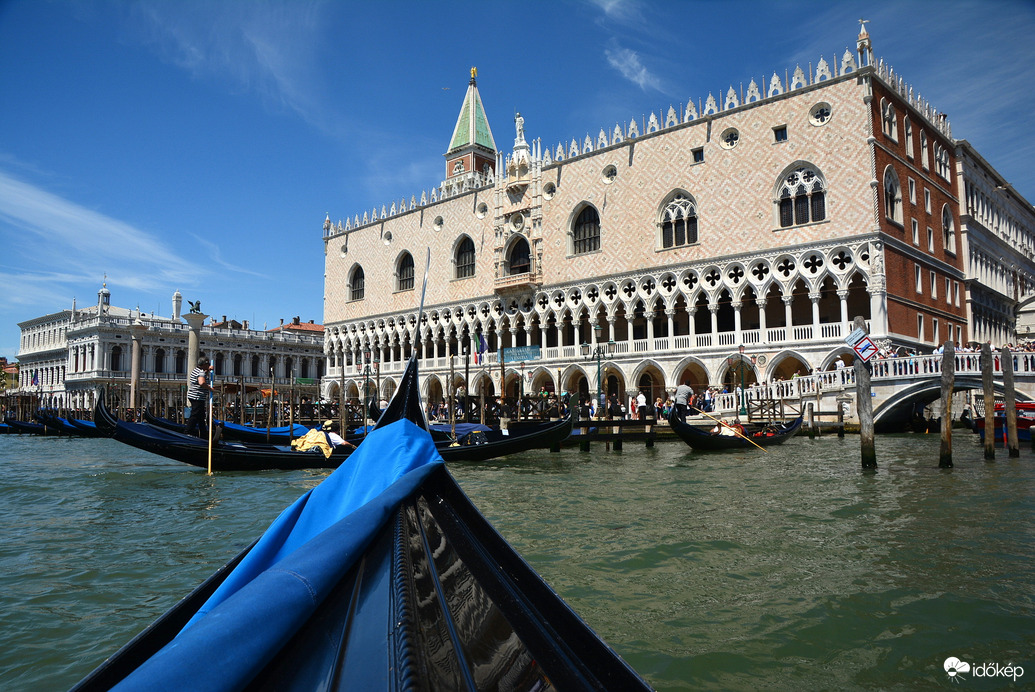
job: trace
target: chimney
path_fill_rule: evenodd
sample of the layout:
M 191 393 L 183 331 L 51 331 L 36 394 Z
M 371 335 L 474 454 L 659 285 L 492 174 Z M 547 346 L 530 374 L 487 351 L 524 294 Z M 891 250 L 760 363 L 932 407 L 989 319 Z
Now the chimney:
M 227 317 L 228 316 L 224 315 L 222 317 L 222 322 L 223 322 L 225 326 L 227 322 Z
M 300 316 L 295 316 L 293 319 L 292 324 L 295 325 L 299 325 L 300 323 Z
M 243 328 L 244 330 L 248 330 L 249 328 L 249 322 L 248 320 L 244 320 L 243 324 Z
M 283 327 L 284 323 L 284 319 L 282 318 L 280 318 L 280 326 Z

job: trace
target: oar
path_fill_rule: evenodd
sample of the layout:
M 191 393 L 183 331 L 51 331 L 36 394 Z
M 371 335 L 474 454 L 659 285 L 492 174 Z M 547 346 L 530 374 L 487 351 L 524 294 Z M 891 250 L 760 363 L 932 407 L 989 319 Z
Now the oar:
M 207 462 L 207 474 L 212 476 L 212 451 L 213 443 L 212 439 L 213 417 L 213 393 L 210 391 L 208 406 L 208 439 Z
M 763 451 L 769 451 L 738 431 L 733 427 L 728 425 L 719 419 L 712 417 L 707 413 L 699 409 L 697 410 L 707 417 L 718 423 L 719 425 L 724 426 L 732 430 L 735 434 Z

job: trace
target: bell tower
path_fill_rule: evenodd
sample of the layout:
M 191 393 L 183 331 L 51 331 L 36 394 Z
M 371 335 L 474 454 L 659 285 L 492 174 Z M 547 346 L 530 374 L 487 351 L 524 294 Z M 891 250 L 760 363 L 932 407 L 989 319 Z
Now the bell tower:
M 468 89 L 446 153 L 446 177 L 444 182 L 450 184 L 478 173 L 485 177 L 488 173 L 495 173 L 496 155 L 496 148 L 476 83 L 477 69 L 472 67 Z

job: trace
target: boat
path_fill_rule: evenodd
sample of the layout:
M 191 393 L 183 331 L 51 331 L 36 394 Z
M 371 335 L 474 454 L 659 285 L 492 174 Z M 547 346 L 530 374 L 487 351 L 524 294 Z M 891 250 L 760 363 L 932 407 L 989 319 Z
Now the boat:
M 213 442 L 211 454 L 211 467 L 213 471 L 287 470 L 322 468 L 336 468 L 352 453 L 353 447 L 339 446 L 328 457 L 318 450 L 301 452 L 286 445 L 245 443 L 226 440 Z M 134 423 L 121 420 L 107 408 L 103 390 L 98 397 L 94 417 L 98 428 L 106 435 L 131 446 L 201 468 L 209 468 L 209 440 L 145 423 Z
M 18 420 L 13 418 L 7 418 L 3 421 L 10 427 L 10 433 L 20 434 L 43 435 L 56 435 L 61 434 L 57 430 L 52 428 L 48 429 L 44 424 Z
M 477 462 L 530 450 L 554 448 L 571 433 L 573 421 L 570 416 L 556 422 L 512 422 L 508 431 L 475 426 L 456 440 L 440 430 L 433 436 L 441 456 L 448 462 Z M 221 439 L 212 446 L 212 469 L 222 471 L 288 470 L 310 468 L 337 468 L 351 450 L 337 447 L 329 458 L 318 452 L 300 452 L 292 449 L 289 444 L 264 444 Z M 121 421 L 107 408 L 102 393 L 98 400 L 94 417 L 103 433 L 131 446 L 201 468 L 208 468 L 208 438 L 197 438 L 165 427 Z M 360 445 L 363 436 L 345 438 L 354 445 Z
M 570 413 L 566 418 L 555 421 L 544 422 L 512 421 L 506 431 L 497 428 L 483 429 L 486 425 L 472 430 L 459 437 L 455 443 L 450 440 L 436 442 L 437 447 L 444 460 L 448 462 L 479 462 L 512 454 L 539 449 L 555 449 L 570 435 L 575 421 Z
M 761 426 L 757 425 L 746 426 L 744 437 L 714 434 L 707 430 L 680 421 L 674 409 L 669 418 L 670 427 L 683 441 L 696 450 L 723 450 L 772 446 L 782 443 L 797 433 L 803 422 L 802 415 L 786 423 Z
M 432 440 L 419 401 L 416 358 L 411 358 L 389 408 L 350 460 L 287 508 L 260 538 L 76 685 L 76 692 L 99 690 L 210 689 L 304 690 L 323 689 L 387 690 L 400 689 L 482 690 L 489 689 L 647 690 L 651 688 L 552 590 L 486 520 L 452 478 Z
M 289 445 L 292 439 L 305 435 L 309 429 L 300 424 L 268 428 L 259 428 L 238 424 L 224 420 L 215 420 L 215 424 L 223 428 L 221 435 L 223 439 L 248 442 L 284 445 Z M 158 427 L 169 429 L 178 432 L 184 432 L 186 426 L 152 414 L 146 407 L 142 414 L 144 421 Z
M 1035 402 L 1029 401 L 1020 401 L 1015 402 L 1017 433 L 1018 443 L 1025 442 L 1031 442 L 1032 438 L 1031 428 L 1035 422 Z M 1005 407 L 1004 403 L 996 403 L 993 418 L 996 443 L 1001 442 L 1006 445 L 1007 429 Z M 983 416 L 973 420 L 973 431 L 979 435 L 981 440 L 984 441 L 985 429 L 985 420 Z
M 36 414 L 36 419 L 49 428 L 57 430 L 60 434 L 75 437 L 104 437 L 103 433 L 97 429 L 95 425 L 92 421 L 79 420 L 61 417 L 56 412 L 52 411 L 41 411 Z

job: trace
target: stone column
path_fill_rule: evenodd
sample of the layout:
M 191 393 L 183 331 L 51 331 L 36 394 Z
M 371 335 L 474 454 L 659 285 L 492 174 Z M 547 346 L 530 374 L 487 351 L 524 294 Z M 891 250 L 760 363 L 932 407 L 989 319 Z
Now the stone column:
M 742 332 L 742 309 L 743 305 L 741 301 L 736 301 L 731 303 L 731 306 L 734 310 L 734 321 L 735 343 L 743 343 Z
M 812 313 L 813 339 L 819 339 L 821 335 L 820 319 L 819 302 L 822 295 L 818 292 L 808 294 L 811 302 Z
M 138 408 L 138 393 L 139 379 L 141 367 L 141 340 L 144 334 L 148 331 L 148 327 L 143 324 L 138 313 L 138 316 L 130 328 L 132 345 L 131 346 L 131 370 L 130 397 L 129 404 L 130 408 L 134 410 Z
M 760 301 L 756 300 L 759 312 L 759 339 L 760 343 L 767 343 L 768 341 L 766 315 L 766 309 L 767 301 L 764 299 Z
M 840 302 L 840 313 L 843 332 L 842 336 L 846 336 L 851 330 L 848 329 L 848 325 L 849 321 L 847 299 L 849 294 L 849 290 L 838 290 L 837 292 Z
M 189 375 L 197 365 L 199 355 L 200 335 L 200 331 L 205 321 L 209 316 L 202 313 L 189 313 L 182 317 L 187 323 L 189 328 L 188 339 L 188 350 L 187 373 L 189 379 Z
M 785 340 L 789 340 L 793 339 L 793 330 L 792 311 L 793 295 L 783 295 L 782 299 L 785 309 L 785 321 L 786 325 Z

